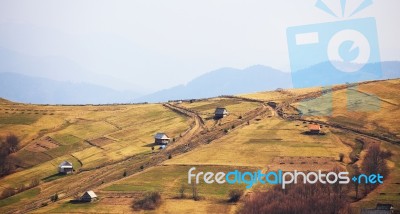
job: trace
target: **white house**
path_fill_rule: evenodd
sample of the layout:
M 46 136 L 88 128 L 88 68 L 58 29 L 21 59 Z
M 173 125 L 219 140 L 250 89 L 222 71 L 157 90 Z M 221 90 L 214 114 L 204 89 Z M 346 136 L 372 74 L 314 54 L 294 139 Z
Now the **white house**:
M 162 145 L 168 144 L 170 142 L 170 138 L 164 133 L 157 133 L 155 136 L 155 144 Z
M 91 190 L 90 191 L 86 191 L 81 197 L 80 200 L 83 202 L 92 202 L 98 199 L 97 195 Z

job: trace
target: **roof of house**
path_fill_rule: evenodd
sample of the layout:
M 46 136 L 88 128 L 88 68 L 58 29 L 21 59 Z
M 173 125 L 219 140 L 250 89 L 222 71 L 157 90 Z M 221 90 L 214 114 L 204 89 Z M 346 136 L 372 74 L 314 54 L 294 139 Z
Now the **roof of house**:
M 67 167 L 68 168 L 73 166 L 71 162 L 65 161 L 64 161 L 58 166 L 61 167 L 66 168 Z
M 91 189 L 90 191 L 86 191 L 83 195 L 83 196 L 88 195 L 91 197 L 89 198 L 97 198 L 97 196 Z
M 217 109 L 216 107 L 215 114 L 226 114 L 227 112 L 226 108 L 222 108 L 218 107 Z
M 155 139 L 167 140 L 171 139 L 164 133 L 158 133 L 155 135 Z
M 391 204 L 382 204 L 378 203 L 376 207 L 377 210 L 389 210 L 393 209 L 393 205 Z
M 314 124 L 312 124 L 307 127 L 311 130 L 319 130 L 317 131 L 321 130 L 321 129 L 320 125 Z

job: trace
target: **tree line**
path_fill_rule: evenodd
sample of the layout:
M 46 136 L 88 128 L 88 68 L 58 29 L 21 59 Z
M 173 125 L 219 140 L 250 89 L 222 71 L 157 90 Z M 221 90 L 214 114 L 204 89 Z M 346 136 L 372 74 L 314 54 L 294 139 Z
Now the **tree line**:
M 0 138 L 0 177 L 10 174 L 11 172 L 15 170 L 15 161 L 11 154 L 17 152 L 18 150 L 20 141 L 18 137 L 13 134 L 11 134 L 6 137 Z
M 355 191 L 355 200 L 364 197 L 380 184 L 360 184 L 353 182 L 347 185 L 336 184 L 326 185 L 320 183 L 312 184 L 304 184 L 300 182 L 297 184 L 291 184 L 286 189 L 282 189 L 279 185 L 274 186 L 266 192 L 257 191 L 244 200 L 244 203 L 239 212 L 243 214 L 258 213 L 266 213 L 287 214 L 291 213 L 302 214 L 307 214 L 311 213 L 316 214 L 332 213 L 333 214 L 350 213 L 349 206 L 354 199 L 350 197 L 352 191 Z M 387 159 L 391 158 L 392 152 L 381 149 L 379 143 L 371 143 L 369 147 L 360 167 L 354 164 L 349 167 L 354 168 L 350 178 L 354 176 L 358 177 L 362 173 L 368 175 L 375 174 L 379 174 L 385 177 L 389 176 L 389 169 L 387 163 Z M 336 172 L 341 169 L 336 167 L 332 170 Z

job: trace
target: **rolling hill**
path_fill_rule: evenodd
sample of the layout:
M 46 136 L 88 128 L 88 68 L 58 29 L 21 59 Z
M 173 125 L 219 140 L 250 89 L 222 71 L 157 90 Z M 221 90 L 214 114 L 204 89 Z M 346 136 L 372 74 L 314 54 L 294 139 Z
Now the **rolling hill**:
M 321 93 L 321 88 L 287 89 L 179 102 L 151 104 L 64 106 L 34 105 L 1 101 L 0 106 L 0 137 L 13 133 L 21 139 L 21 149 L 14 154 L 18 167 L 15 172 L 0 179 L 0 192 L 8 187 L 15 188 L 22 184 L 28 185 L 34 178 L 40 179 L 39 185 L 10 197 L 0 200 L 0 212 L 5 213 L 25 212 L 46 213 L 82 212 L 86 213 L 133 212 L 132 205 L 147 193 L 157 191 L 162 195 L 163 204 L 153 212 L 158 213 L 176 212 L 181 213 L 202 213 L 207 212 L 234 213 L 240 209 L 244 199 L 236 203 L 226 203 L 229 193 L 233 189 L 245 190 L 244 185 L 201 184 L 196 186 L 201 199 L 196 201 L 191 198 L 192 186 L 187 184 L 187 171 L 194 165 L 198 171 L 261 170 L 281 169 L 286 170 L 312 170 L 318 169 L 328 170 L 337 165 L 350 171 L 352 164 L 360 164 L 369 144 L 378 143 L 393 154 L 388 161 L 390 176 L 376 189 L 358 200 L 354 200 L 354 191 L 350 190 L 348 194 L 352 209 L 357 213 L 362 208 L 372 208 L 378 203 L 390 203 L 400 208 L 400 159 L 400 139 L 396 116 L 400 103 L 400 79 L 359 83 L 356 88 L 352 85 L 336 85 L 329 91 Z M 93 190 L 99 195 L 99 201 L 92 203 L 71 203 L 70 200 L 88 190 Z M 60 176 L 56 174 L 57 164 L 64 160 L 72 161 L 76 170 L 72 175 Z M 153 135 L 158 132 L 165 132 L 173 139 L 165 149 L 159 149 L 153 143 Z M 230 113 L 227 117 L 217 121 L 213 119 L 213 111 L 220 106 L 226 107 Z M 310 122 L 322 125 L 323 135 L 306 135 Z M 265 186 L 257 185 L 245 192 L 245 199 L 258 190 L 265 190 Z M 57 193 L 60 200 L 54 203 L 49 198 Z M 338 160 L 340 152 L 344 154 L 343 162 Z M 182 188 L 186 197 L 179 197 Z M 272 100 L 277 105 L 267 105 Z M 354 161 L 354 156 L 361 159 Z M 375 108 L 364 108 L 371 105 Z

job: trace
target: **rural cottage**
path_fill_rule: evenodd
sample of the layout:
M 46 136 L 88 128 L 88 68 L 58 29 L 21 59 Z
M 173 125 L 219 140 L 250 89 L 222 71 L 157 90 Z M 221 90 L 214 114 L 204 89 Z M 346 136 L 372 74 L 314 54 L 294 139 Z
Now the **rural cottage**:
M 215 113 L 214 112 L 215 116 L 213 116 L 217 119 L 223 118 L 224 117 L 228 115 L 228 112 L 226 108 L 216 108 Z
M 97 200 L 98 198 L 96 194 L 91 190 L 90 191 L 86 191 L 81 197 L 80 200 L 83 202 L 92 202 Z
M 170 138 L 164 133 L 157 133 L 155 136 L 155 144 L 160 145 L 165 145 L 169 143 L 170 142 Z
M 73 166 L 71 162 L 65 161 L 61 163 L 58 168 L 59 173 L 64 174 L 69 174 L 73 172 Z

